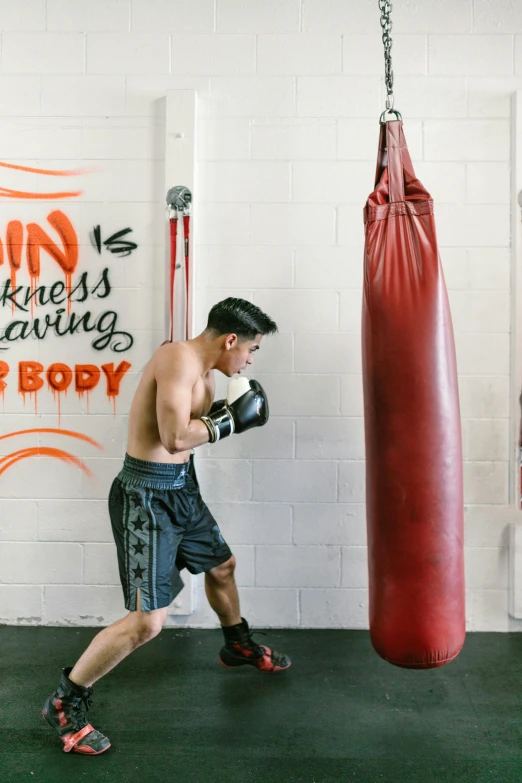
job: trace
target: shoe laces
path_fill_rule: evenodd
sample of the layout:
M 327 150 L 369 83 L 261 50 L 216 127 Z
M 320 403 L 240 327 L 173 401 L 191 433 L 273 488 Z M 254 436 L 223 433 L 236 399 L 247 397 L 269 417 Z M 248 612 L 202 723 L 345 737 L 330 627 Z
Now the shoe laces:
M 252 631 L 249 629 L 248 639 L 252 646 L 252 649 L 261 657 L 266 654 L 267 648 L 257 645 L 254 640 L 251 639 L 251 635 Z M 272 661 L 276 662 L 280 661 L 284 661 L 287 657 L 283 654 L 279 653 L 273 649 L 271 649 L 270 654 Z M 265 632 L 257 631 L 253 631 L 258 635 L 266 636 L 267 634 Z
M 251 639 L 253 634 L 259 635 L 266 636 L 265 632 L 258 631 L 254 631 L 251 629 L 249 629 L 247 638 L 251 648 L 255 653 L 261 657 L 265 654 L 265 648 L 257 644 L 255 640 Z
M 63 700 L 71 710 L 69 717 L 73 730 L 78 731 L 85 727 L 88 723 L 88 722 L 81 708 L 82 702 L 85 707 L 85 711 L 87 712 L 92 704 L 91 694 L 91 690 L 86 690 L 82 695 L 70 696 L 66 699 L 64 698 Z

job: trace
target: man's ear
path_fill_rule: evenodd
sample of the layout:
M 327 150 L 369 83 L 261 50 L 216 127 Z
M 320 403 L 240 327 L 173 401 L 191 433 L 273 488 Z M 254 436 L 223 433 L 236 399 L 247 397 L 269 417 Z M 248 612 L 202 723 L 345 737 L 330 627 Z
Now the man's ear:
M 226 350 L 229 350 L 233 348 L 237 345 L 238 339 L 237 335 L 233 333 L 230 333 L 226 338 L 225 342 L 225 346 Z

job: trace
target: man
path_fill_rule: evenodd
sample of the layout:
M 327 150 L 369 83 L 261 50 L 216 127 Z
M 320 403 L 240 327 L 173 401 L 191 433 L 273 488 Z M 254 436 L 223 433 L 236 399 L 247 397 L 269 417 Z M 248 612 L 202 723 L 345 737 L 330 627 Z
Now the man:
M 264 672 L 278 672 L 292 665 L 288 657 L 254 642 L 247 622 L 241 617 L 237 589 L 234 579 L 235 559 L 200 494 L 193 462 L 193 448 L 266 423 L 269 405 L 259 383 L 242 379 L 248 389 L 233 402 L 220 400 L 212 405 L 215 390 L 214 373 L 215 368 L 230 378 L 252 364 L 263 336 L 277 332 L 277 325 L 257 307 L 242 299 L 228 298 L 211 308 L 206 329 L 193 340 L 164 344 L 157 350 L 144 371 L 131 406 L 127 450 L 122 470 L 110 489 L 109 510 L 118 553 L 120 575 L 128 615 L 99 632 L 73 668 L 64 668 L 58 690 L 44 702 L 43 715 L 64 742 L 64 751 L 97 755 L 109 749 L 110 740 L 91 726 L 84 717 L 83 706 L 89 704 L 93 684 L 137 648 L 156 636 L 162 629 L 171 603 L 184 585 L 178 571 L 186 567 L 193 574 L 204 572 L 207 599 L 221 621 L 225 643 L 219 654 L 219 663 L 228 668 L 249 664 Z

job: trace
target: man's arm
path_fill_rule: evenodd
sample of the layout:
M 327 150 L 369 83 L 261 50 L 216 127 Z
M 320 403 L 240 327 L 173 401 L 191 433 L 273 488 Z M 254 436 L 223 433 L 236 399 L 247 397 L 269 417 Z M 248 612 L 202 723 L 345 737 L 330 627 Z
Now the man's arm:
M 198 364 L 183 346 L 173 346 L 168 350 L 159 350 L 156 362 L 155 377 L 157 386 L 156 399 L 157 418 L 160 437 L 163 446 L 169 453 L 174 454 L 192 449 L 209 441 L 209 430 L 202 420 L 190 418 L 193 388 L 199 376 L 200 369 Z

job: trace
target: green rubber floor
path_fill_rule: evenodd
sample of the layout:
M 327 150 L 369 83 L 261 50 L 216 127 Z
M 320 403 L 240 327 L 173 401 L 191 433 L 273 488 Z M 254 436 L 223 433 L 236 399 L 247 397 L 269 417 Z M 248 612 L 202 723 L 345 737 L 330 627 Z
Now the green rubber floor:
M 81 781 L 113 783 L 386 783 L 522 783 L 522 634 L 469 634 L 463 651 L 454 663 L 431 671 L 405 671 L 385 663 L 373 652 L 367 632 L 334 630 L 269 630 L 258 641 L 290 655 L 294 666 L 279 675 L 267 675 L 248 667 L 232 671 L 221 668 L 216 659 L 222 643 L 221 630 L 164 630 L 160 636 L 134 653 L 95 686 L 93 706 L 87 715 L 94 726 L 109 736 L 113 746 L 106 754 L 92 758 L 63 753 L 61 743 L 39 714 L 44 700 L 57 686 L 61 668 L 73 664 L 99 629 L 5 627 L 0 627 L 0 783 Z

